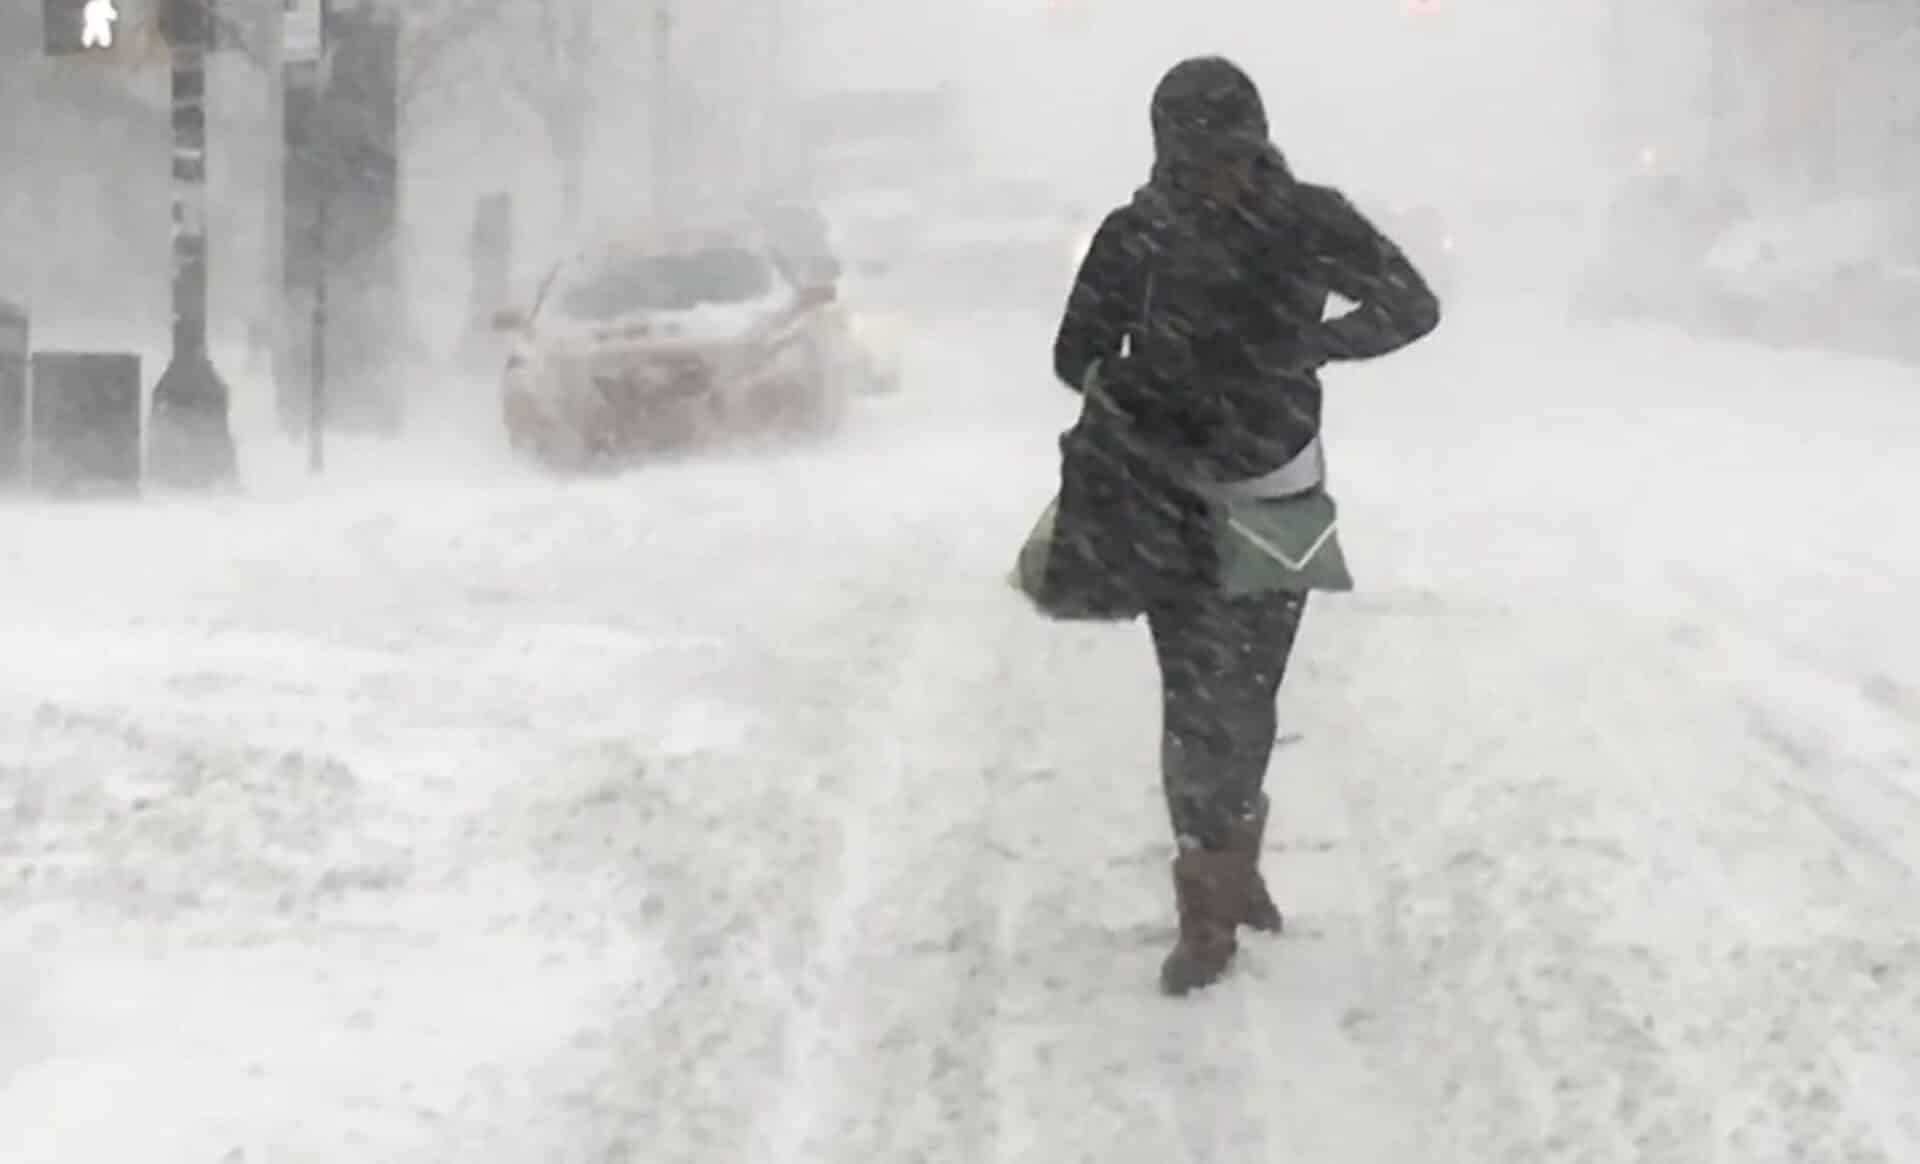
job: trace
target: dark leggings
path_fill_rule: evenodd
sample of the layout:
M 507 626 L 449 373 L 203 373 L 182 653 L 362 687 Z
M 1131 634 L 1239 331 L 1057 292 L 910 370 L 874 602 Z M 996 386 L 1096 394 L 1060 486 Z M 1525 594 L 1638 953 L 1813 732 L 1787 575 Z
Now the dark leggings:
M 1222 848 L 1231 822 L 1250 813 L 1258 801 L 1277 734 L 1276 701 L 1304 611 L 1306 595 L 1284 592 L 1235 598 L 1207 592 L 1156 604 L 1147 613 L 1161 675 L 1163 699 L 1162 777 L 1175 837 L 1185 847 Z

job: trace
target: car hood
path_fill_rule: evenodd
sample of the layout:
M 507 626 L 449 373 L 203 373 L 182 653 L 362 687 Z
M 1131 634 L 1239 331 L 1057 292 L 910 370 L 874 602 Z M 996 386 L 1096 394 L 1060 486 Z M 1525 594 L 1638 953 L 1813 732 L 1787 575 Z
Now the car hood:
M 630 314 L 603 321 L 556 319 L 538 323 L 528 341 L 537 348 L 581 355 L 613 344 L 629 352 L 656 353 L 663 358 L 698 355 L 719 348 L 751 344 L 789 318 L 796 307 L 789 296 L 770 296 L 737 304 L 713 304 L 686 311 Z
M 1885 199 L 1856 198 L 1833 201 L 1792 213 L 1761 216 L 1747 220 L 1724 233 L 1706 256 L 1706 269 L 1711 276 L 1724 282 L 1739 283 L 1756 292 L 1775 290 L 1826 277 L 1852 265 L 1899 266 L 1897 241 L 1905 230 L 1909 208 Z

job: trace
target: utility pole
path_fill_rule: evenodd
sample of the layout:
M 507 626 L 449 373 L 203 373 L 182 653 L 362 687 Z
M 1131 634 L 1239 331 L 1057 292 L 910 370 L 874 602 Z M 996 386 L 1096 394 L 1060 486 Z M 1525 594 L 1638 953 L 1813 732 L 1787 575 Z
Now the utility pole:
M 1737 54 L 1733 41 L 1732 25 L 1735 19 L 1734 0 L 1706 0 L 1706 14 L 1709 49 L 1708 78 L 1709 152 L 1715 171 L 1725 174 L 1734 162 L 1736 103 L 1734 68 Z
M 309 416 L 308 428 L 310 472 L 317 477 L 325 471 L 325 433 L 328 420 L 327 368 L 325 336 L 328 324 L 326 264 L 322 261 L 314 268 L 312 326 L 314 340 L 310 347 Z M 327 234 L 327 200 L 322 196 L 313 214 L 314 253 L 324 256 Z
M 1824 7 L 1800 11 L 1799 18 L 1805 22 L 1806 34 L 1801 40 L 1802 51 L 1808 55 L 1805 114 L 1803 118 L 1808 175 L 1814 190 L 1826 197 L 1841 185 L 1842 145 L 1839 45 L 1842 35 L 1840 26 L 1848 15 L 1847 10 Z
M 214 368 L 208 345 L 208 265 L 206 174 L 206 61 L 212 42 L 211 0 L 165 0 L 170 18 L 166 24 L 171 52 L 171 128 L 173 143 L 172 221 L 172 359 L 154 389 L 148 456 L 148 475 L 161 484 L 182 488 L 208 488 L 235 483 L 236 455 L 229 419 L 229 389 Z
M 787 87 L 786 78 L 788 31 L 784 10 L 786 0 L 765 0 L 767 37 L 765 75 L 757 121 L 759 130 L 755 144 L 759 172 L 755 177 L 763 194 L 787 182 L 782 115 L 786 108 Z
M 325 329 L 319 325 L 319 289 L 325 274 L 325 224 L 321 206 L 329 170 L 322 160 L 321 107 L 327 11 L 323 0 L 283 0 L 281 91 L 283 143 L 282 204 L 282 262 L 277 389 L 281 419 L 290 436 L 305 430 L 310 450 L 317 448 L 315 403 L 320 389 L 314 377 L 324 368 Z
M 1612 53 L 1613 53 L 1616 84 L 1624 86 L 1630 83 L 1629 73 L 1632 59 L 1630 36 L 1630 25 L 1629 0 L 1612 0 L 1610 7 Z
M 673 202 L 674 182 L 673 168 L 677 161 L 673 143 L 674 127 L 673 120 L 672 47 L 671 40 L 674 28 L 672 0 L 655 0 L 655 120 L 653 133 L 654 215 L 656 229 L 665 229 L 670 226 L 674 210 Z
M 1615 132 L 1621 140 L 1622 157 L 1630 156 L 1628 152 L 1648 148 L 1642 141 L 1645 103 L 1635 83 L 1630 37 L 1629 0 L 1609 0 L 1609 26 L 1611 89 Z
M 286 133 L 294 163 L 287 168 L 284 196 L 289 212 L 284 244 L 290 257 L 283 292 L 292 357 L 280 390 L 283 423 L 291 436 L 303 436 L 313 410 L 312 357 L 304 345 L 325 344 L 327 423 L 335 432 L 353 427 L 395 434 L 404 424 L 407 395 L 403 366 L 420 358 L 396 255 L 400 226 L 399 24 L 390 7 L 361 0 L 290 0 L 288 29 L 301 33 L 286 76 Z M 312 327 L 315 290 L 321 278 L 329 279 L 326 327 Z M 326 201 L 324 239 L 313 225 Z

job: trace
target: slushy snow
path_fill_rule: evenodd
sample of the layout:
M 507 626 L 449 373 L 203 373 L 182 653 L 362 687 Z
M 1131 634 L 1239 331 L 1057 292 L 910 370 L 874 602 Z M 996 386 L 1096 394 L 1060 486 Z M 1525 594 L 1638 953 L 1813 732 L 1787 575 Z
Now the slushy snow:
M 1860 1162 L 1920 1159 L 1920 676 L 1920 551 L 1911 532 L 1920 406 L 1908 368 L 1703 342 L 1653 330 L 1573 331 L 1544 310 L 1459 304 L 1436 340 L 1395 360 L 1330 374 L 1330 447 L 1359 593 L 1313 603 L 1283 706 L 1267 863 L 1290 933 L 1253 939 L 1219 988 L 1175 1003 L 1152 989 L 1172 923 L 1151 657 L 1141 630 L 1043 625 L 1003 583 L 1012 552 L 1054 485 L 1054 440 L 1076 403 L 1046 377 L 1047 310 L 922 320 L 901 396 L 866 403 L 840 439 L 777 453 L 730 451 L 612 478 L 557 483 L 507 465 L 482 425 L 470 456 L 350 447 L 321 483 L 303 481 L 264 434 L 247 441 L 247 498 L 0 509 L 0 1159 L 9 1164 L 850 1161 Z

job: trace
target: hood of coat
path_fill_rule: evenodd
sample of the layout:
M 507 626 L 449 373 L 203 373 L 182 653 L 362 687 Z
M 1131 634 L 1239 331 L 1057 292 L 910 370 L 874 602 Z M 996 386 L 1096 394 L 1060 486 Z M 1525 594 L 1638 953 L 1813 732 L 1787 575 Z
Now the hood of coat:
M 1223 57 L 1196 57 L 1181 62 L 1168 71 L 1154 90 L 1151 106 L 1151 120 L 1155 149 L 1154 182 L 1183 190 L 1197 190 L 1217 181 L 1221 171 L 1244 166 L 1285 169 L 1285 162 L 1271 142 L 1268 116 L 1258 87 L 1243 69 Z
M 1248 73 L 1222 56 L 1188 58 L 1173 66 L 1157 84 L 1151 100 L 1151 118 L 1157 152 L 1164 159 L 1252 152 L 1269 138 L 1269 124 L 1262 96 Z

